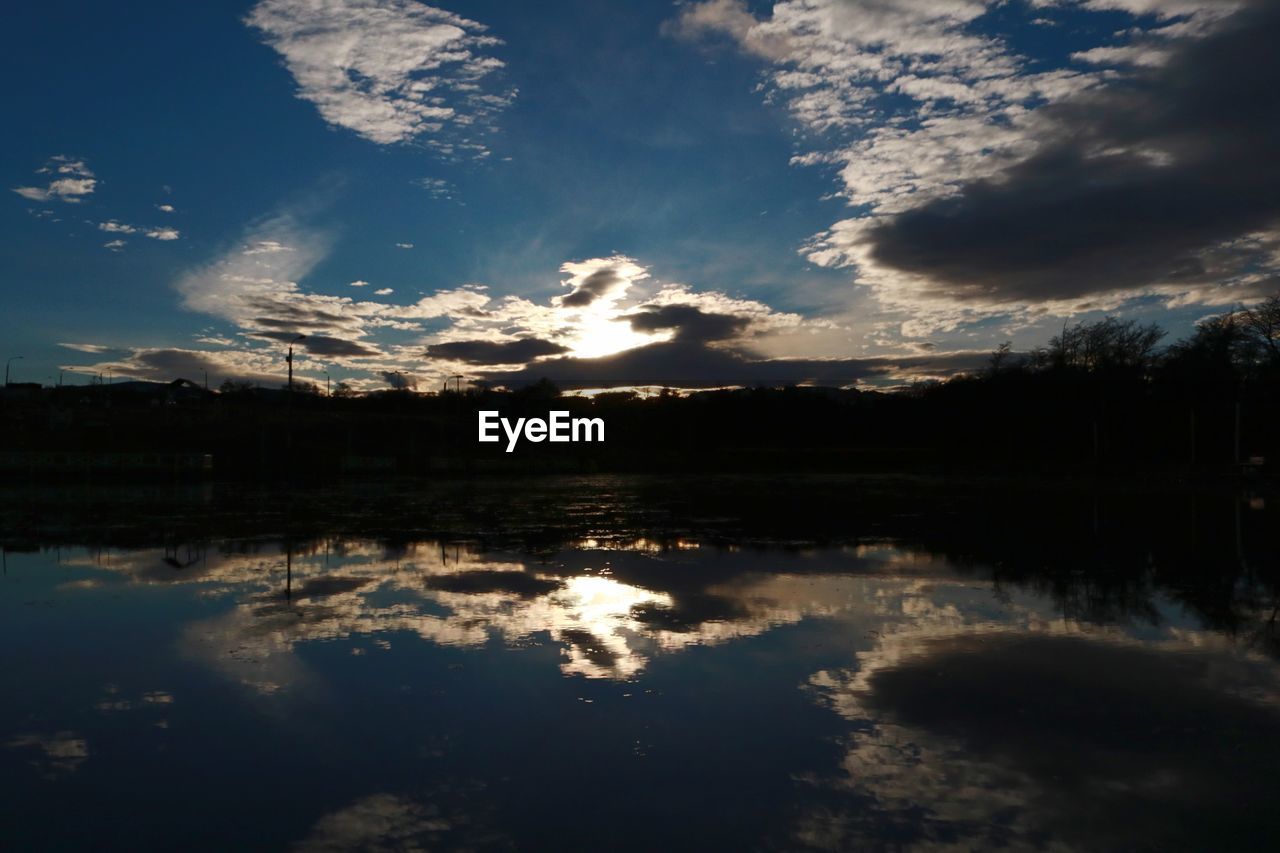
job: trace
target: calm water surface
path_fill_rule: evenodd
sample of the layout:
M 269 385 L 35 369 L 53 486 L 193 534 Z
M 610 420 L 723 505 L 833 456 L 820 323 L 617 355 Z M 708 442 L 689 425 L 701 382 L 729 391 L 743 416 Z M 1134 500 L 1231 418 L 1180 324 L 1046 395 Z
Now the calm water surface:
M 1280 722 L 1274 506 L 1263 495 L 1054 492 L 858 481 L 684 483 L 606 478 L 432 489 L 55 489 L 4 493 L 4 573 L 0 589 L 0 846 L 7 849 L 598 850 L 1272 849 L 1280 829 Z

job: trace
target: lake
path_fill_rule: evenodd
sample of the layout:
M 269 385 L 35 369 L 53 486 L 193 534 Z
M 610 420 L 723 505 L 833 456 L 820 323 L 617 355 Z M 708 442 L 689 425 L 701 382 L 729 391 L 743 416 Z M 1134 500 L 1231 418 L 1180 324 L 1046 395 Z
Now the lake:
M 1279 527 L 1275 499 L 1260 491 L 862 478 L 716 478 L 600 477 L 423 484 L 127 486 L 72 486 L 0 490 L 4 559 L 0 596 L 0 846 L 7 849 L 592 850 L 1271 850 L 1280 829 Z

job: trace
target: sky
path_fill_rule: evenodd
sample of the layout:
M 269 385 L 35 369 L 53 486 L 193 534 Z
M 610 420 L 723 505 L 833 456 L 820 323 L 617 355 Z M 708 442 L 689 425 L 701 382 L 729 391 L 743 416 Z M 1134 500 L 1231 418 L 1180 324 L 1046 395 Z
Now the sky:
M 1266 0 L 827 0 L 663 2 L 447 2 L 351 0 L 107 4 L 53 0 L 9 10 L 0 59 L 7 74 L 0 210 L 0 333 L 14 381 L 84 383 L 95 377 L 281 384 L 287 345 L 297 337 L 296 375 L 364 389 L 408 385 L 431 391 L 453 376 L 513 386 L 546 377 L 566 387 L 807 383 L 880 386 L 976 369 L 1002 340 L 1029 350 L 1069 323 L 1111 315 L 1158 323 L 1178 338 L 1199 319 L 1280 292 L 1280 68 L 1272 49 L 1280 33 L 1280 4 Z

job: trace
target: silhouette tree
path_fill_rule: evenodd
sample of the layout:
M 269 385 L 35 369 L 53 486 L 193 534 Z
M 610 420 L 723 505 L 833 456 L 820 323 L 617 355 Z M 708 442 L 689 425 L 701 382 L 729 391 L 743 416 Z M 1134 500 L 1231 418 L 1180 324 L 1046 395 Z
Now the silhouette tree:
M 1266 359 L 1273 365 L 1280 365 L 1280 294 L 1276 294 L 1256 305 L 1242 312 L 1241 319 L 1245 329 L 1265 354 Z
M 1111 316 L 1094 322 L 1082 322 L 1073 326 L 1065 325 L 1061 333 L 1050 340 L 1047 346 L 1033 351 L 1033 361 L 1040 369 L 1069 370 L 1088 372 L 1118 371 L 1139 372 L 1147 370 L 1153 363 L 1157 346 L 1166 333 L 1155 324 L 1141 324 L 1134 320 L 1120 320 Z

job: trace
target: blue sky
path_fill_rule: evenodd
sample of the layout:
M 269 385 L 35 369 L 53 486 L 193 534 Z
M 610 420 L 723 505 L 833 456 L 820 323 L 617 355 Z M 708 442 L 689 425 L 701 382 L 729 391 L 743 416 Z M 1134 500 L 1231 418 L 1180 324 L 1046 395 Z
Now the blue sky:
M 1199 187 L 1215 167 L 1190 143 L 1178 69 L 1266 17 L 1265 4 L 1172 0 L 796 0 L 792 2 L 458 2 L 435 6 L 404 0 L 266 0 L 260 3 L 43 3 L 11 11 L 2 60 L 13 85 L 5 92 L 4 181 L 0 333 L 19 380 L 53 382 L 62 367 L 121 376 L 279 382 L 283 340 L 306 333 L 300 372 L 376 388 L 397 370 L 432 388 L 443 376 L 714 385 L 753 379 L 889 382 L 962 370 L 1001 340 L 1034 346 L 1064 322 L 1108 311 L 1158 321 L 1180 335 L 1199 317 L 1263 295 L 1274 280 L 1276 211 L 1229 188 L 1200 202 L 1228 225 L 1170 220 L 1124 229 L 1156 206 L 1077 197 L 1046 207 L 1045 181 L 1092 186 L 1095 177 L 1049 173 L 1087 126 L 1103 156 L 1076 158 L 1134 185 L 1131 200 L 1156 185 Z M 1169 106 L 1167 127 L 1137 131 L 1120 126 L 1127 99 Z M 1101 237 L 1072 229 L 1122 215 Z

